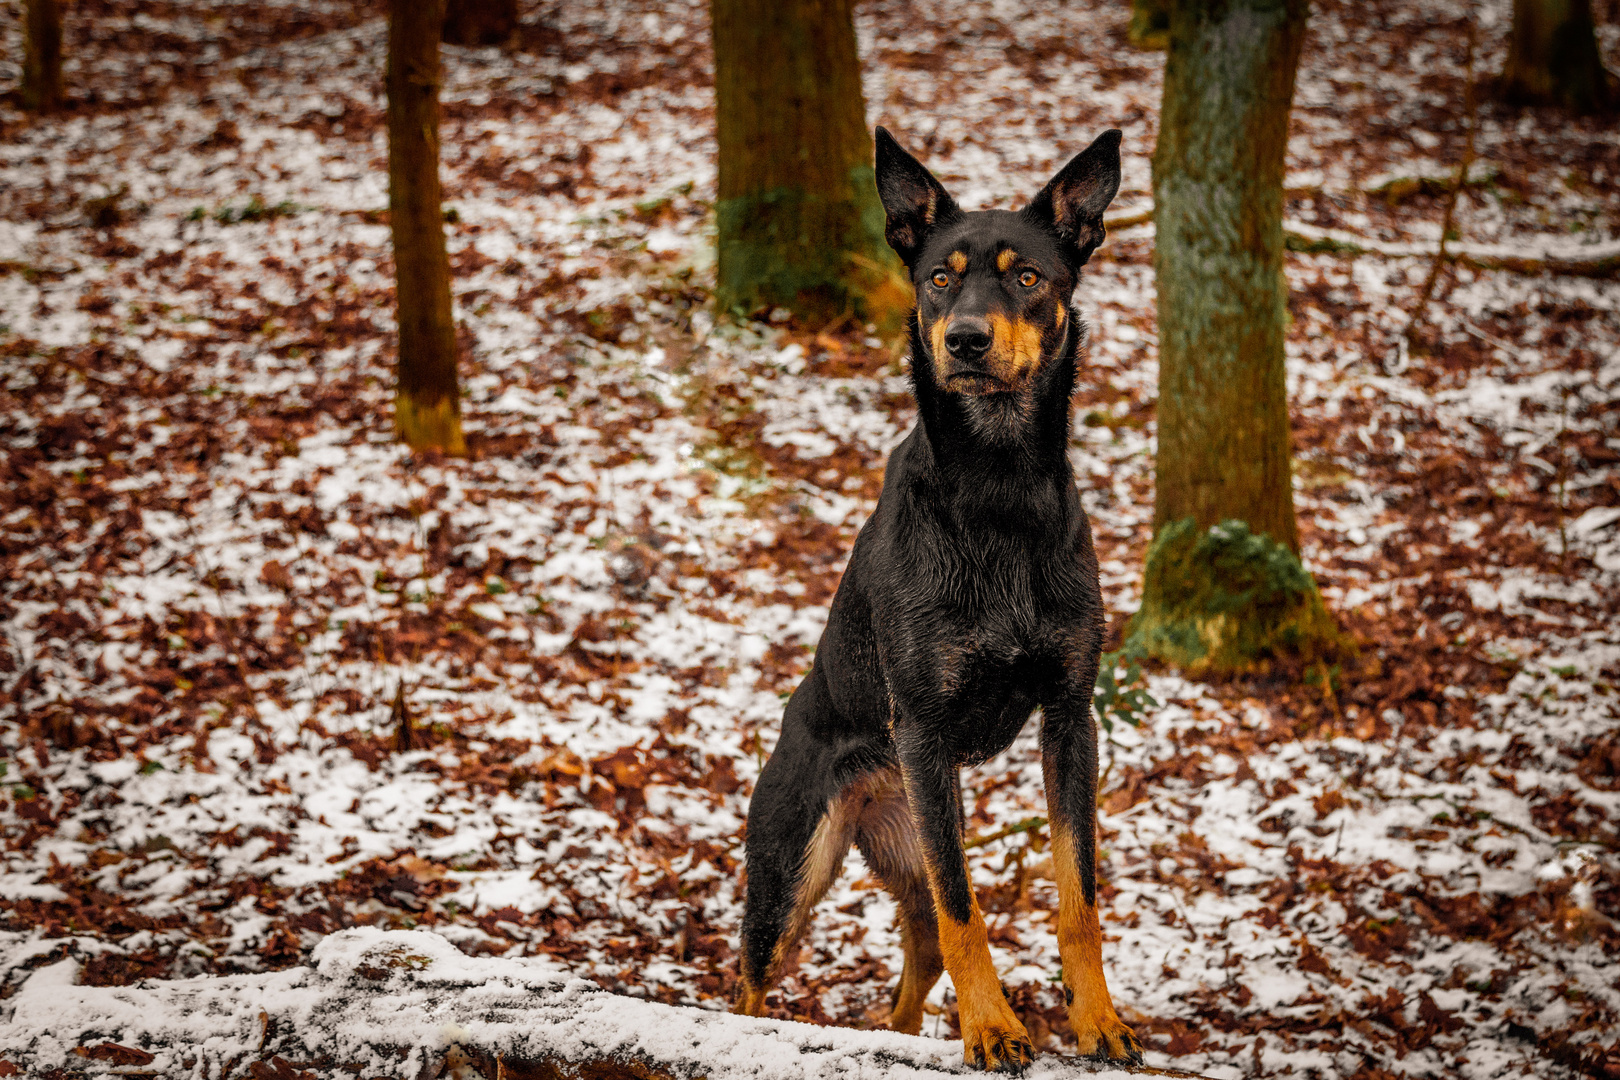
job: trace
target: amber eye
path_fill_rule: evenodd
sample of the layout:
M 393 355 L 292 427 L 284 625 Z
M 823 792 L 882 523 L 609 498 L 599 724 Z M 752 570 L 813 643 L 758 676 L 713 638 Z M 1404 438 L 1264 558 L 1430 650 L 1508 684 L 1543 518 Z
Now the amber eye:
M 942 271 L 934 273 L 931 280 L 933 285 L 937 288 L 943 289 L 949 286 L 950 280 L 948 275 Z
M 1032 270 L 1025 270 L 1019 275 L 1018 280 L 1021 285 L 1027 288 L 1032 288 L 1038 283 L 1040 279 L 1038 274 Z

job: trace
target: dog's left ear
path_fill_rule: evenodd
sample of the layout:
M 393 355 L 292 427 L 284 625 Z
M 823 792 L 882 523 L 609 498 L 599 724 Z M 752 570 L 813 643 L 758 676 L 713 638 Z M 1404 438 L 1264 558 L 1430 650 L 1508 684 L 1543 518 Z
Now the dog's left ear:
M 1120 147 L 1122 132 L 1113 128 L 1097 137 L 1093 143 L 1069 162 L 1022 211 L 1024 216 L 1053 230 L 1064 242 L 1066 254 L 1076 268 L 1085 263 L 1104 236 L 1103 213 L 1117 192 L 1120 184 Z

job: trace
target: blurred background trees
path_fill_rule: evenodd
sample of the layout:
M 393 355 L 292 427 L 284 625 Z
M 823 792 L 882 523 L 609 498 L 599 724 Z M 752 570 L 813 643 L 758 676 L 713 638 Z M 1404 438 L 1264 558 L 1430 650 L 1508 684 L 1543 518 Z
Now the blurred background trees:
M 718 144 L 718 305 L 749 314 L 781 306 L 810 322 L 826 322 L 850 313 L 896 329 L 910 308 L 910 288 L 898 261 L 884 240 L 884 216 L 875 186 L 872 137 L 867 129 L 851 0 L 784 0 L 764 5 L 740 0 L 711 0 Z
M 436 449 L 453 456 L 466 454 L 461 427 L 449 266 L 444 230 L 439 161 L 439 87 L 441 79 L 439 44 L 445 13 L 445 0 L 390 0 L 386 79 L 390 188 L 390 217 L 395 259 L 399 352 L 395 423 L 399 435 L 414 449 Z
M 1604 68 L 1597 44 L 1590 0 L 1514 0 L 1508 56 L 1499 85 L 1502 98 L 1515 103 L 1559 106 L 1579 114 L 1610 110 L 1620 103 L 1620 90 L 1613 75 Z
M 25 50 L 21 88 L 21 98 L 24 109 L 44 113 L 53 112 L 61 106 L 63 96 L 61 62 L 62 33 L 59 0 L 24 0 Z
M 1287 289 L 1283 275 L 1283 185 L 1289 113 L 1308 10 L 1307 0 L 1179 0 L 1170 6 L 1160 135 L 1153 162 L 1160 359 L 1154 541 L 1148 553 L 1142 606 L 1130 625 L 1129 647 L 1192 670 L 1243 671 L 1275 652 L 1316 655 L 1331 651 L 1338 634 L 1308 574 L 1300 567 L 1293 500 L 1284 358 Z
M 484 46 L 505 44 L 513 38 L 518 28 L 518 13 L 517 0 L 447 0 L 441 38 L 445 43 L 467 46 Z

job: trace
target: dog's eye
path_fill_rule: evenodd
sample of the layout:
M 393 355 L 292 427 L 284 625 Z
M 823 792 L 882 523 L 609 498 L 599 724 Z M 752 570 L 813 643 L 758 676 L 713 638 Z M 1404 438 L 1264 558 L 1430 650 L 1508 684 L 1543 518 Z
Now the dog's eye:
M 1021 285 L 1027 288 L 1032 288 L 1039 282 L 1040 278 L 1038 274 L 1032 270 L 1025 270 L 1019 275 L 1018 280 Z
M 937 288 L 943 289 L 949 286 L 950 282 L 949 276 L 943 271 L 935 272 L 931 280 L 933 285 Z

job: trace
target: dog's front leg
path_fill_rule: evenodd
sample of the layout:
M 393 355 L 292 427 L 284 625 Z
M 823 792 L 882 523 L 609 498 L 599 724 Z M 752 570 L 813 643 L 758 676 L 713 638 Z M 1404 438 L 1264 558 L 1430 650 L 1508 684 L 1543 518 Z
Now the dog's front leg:
M 961 811 L 957 769 L 944 747 L 926 734 L 896 732 L 907 801 L 920 835 L 936 913 L 942 956 L 957 993 L 965 1062 L 988 1070 L 1021 1072 L 1034 1055 L 1027 1031 L 1006 1000 L 990 957 L 986 926 L 968 876 L 961 835 Z
M 1097 804 L 1098 749 L 1096 725 L 1091 712 L 1091 679 L 1046 708 L 1041 735 L 1043 771 L 1051 828 L 1053 865 L 1059 888 L 1058 939 L 1070 1021 L 1081 1054 L 1140 1063 L 1143 1049 L 1132 1031 L 1120 1020 L 1111 1001 L 1102 966 L 1100 922 L 1096 904 Z

